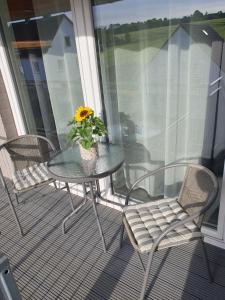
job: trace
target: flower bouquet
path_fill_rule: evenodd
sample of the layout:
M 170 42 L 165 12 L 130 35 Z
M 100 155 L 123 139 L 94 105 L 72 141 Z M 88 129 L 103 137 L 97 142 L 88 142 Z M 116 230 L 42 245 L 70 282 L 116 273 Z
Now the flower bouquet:
M 71 128 L 67 136 L 68 142 L 73 143 L 79 142 L 81 157 L 86 160 L 90 160 L 95 158 L 97 154 L 97 137 L 104 136 L 107 132 L 105 126 L 103 122 L 99 117 L 95 116 L 92 108 L 85 106 L 80 106 L 75 112 L 73 119 L 68 124 Z

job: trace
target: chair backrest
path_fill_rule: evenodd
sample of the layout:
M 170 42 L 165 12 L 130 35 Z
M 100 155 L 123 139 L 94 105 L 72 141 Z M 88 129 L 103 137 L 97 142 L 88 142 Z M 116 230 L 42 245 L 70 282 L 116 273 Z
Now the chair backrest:
M 202 210 L 207 210 L 215 199 L 217 194 L 218 188 L 217 178 L 211 171 L 204 167 L 199 165 L 188 165 L 185 176 L 180 192 L 178 199 L 178 202 L 189 215 L 192 215 Z M 203 214 L 202 214 L 194 220 L 199 225 L 201 225 Z
M 5 143 L 1 145 L 0 150 L 6 149 L 10 157 L 13 164 L 13 167 L 15 171 L 23 169 L 33 165 L 39 163 L 47 161 L 55 150 L 54 145 L 46 138 L 41 136 L 35 135 L 23 135 L 10 140 Z

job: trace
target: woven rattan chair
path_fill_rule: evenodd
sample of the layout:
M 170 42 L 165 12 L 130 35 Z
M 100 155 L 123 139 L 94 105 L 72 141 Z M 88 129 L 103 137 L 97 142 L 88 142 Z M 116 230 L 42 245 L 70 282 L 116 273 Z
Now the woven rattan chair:
M 34 188 L 39 187 L 43 185 L 47 185 L 51 182 L 53 182 L 56 188 L 55 180 L 49 177 L 48 171 L 46 165 L 52 154 L 56 151 L 54 146 L 51 141 L 46 138 L 42 136 L 36 135 L 23 135 L 10 140 L 0 146 L 0 152 L 5 150 L 7 152 L 11 162 L 13 173 L 12 175 L 13 191 L 16 198 L 17 204 L 19 204 L 18 199 L 19 194 L 30 190 Z M 10 205 L 21 235 L 23 235 L 23 231 L 21 226 L 10 194 L 9 189 L 3 176 L 1 169 L 0 170 L 0 178 L 5 191 L 7 193 L 9 202 Z M 67 184 L 67 189 L 69 193 L 69 188 Z
M 144 279 L 140 296 L 140 300 L 144 299 L 147 283 L 152 263 L 153 257 L 155 252 L 161 249 L 169 248 L 187 243 L 198 238 L 202 243 L 203 255 L 207 268 L 210 282 L 212 278 L 208 262 L 207 255 L 203 240 L 203 236 L 200 230 L 204 214 L 209 208 L 217 196 L 218 188 L 217 179 L 213 173 L 203 166 L 191 164 L 177 164 L 160 168 L 143 176 L 134 183 L 127 195 L 123 212 L 123 221 L 121 239 L 121 247 L 123 239 L 124 229 L 125 226 L 129 238 L 139 257 L 145 272 Z M 170 198 L 165 198 L 144 203 L 132 205 L 128 205 L 132 192 L 138 189 L 138 185 L 149 176 L 153 176 L 160 172 L 170 169 L 186 167 L 185 177 L 178 197 Z M 148 253 L 149 255 L 146 270 L 144 266 L 139 253 Z

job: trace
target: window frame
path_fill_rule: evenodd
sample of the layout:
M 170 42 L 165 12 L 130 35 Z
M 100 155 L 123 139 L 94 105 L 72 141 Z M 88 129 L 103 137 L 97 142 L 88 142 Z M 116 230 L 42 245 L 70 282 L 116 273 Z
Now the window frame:
M 24 118 L 21 107 L 20 106 L 19 94 L 18 94 L 14 78 L 12 71 L 9 57 L 7 49 L 5 45 L 6 45 L 2 31 L 2 27 L 1 20 L 0 18 L 0 70 L 2 74 L 3 80 L 7 93 L 14 120 L 17 132 L 18 135 L 22 135 L 26 133 L 27 131 Z M 5 11 L 7 11 L 6 8 Z

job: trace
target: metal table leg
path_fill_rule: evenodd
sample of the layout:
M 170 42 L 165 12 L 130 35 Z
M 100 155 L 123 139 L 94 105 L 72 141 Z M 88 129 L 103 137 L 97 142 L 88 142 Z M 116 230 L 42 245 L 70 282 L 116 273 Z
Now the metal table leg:
M 73 201 L 70 190 L 69 185 L 68 183 L 65 183 L 66 188 L 69 195 L 70 202 L 72 210 L 73 212 L 75 210 L 74 206 Z
M 106 254 L 106 247 L 103 233 L 100 222 L 97 210 L 96 203 L 96 199 L 93 188 L 93 183 L 91 182 L 88 184 L 90 185 L 90 189 L 91 197 L 93 208 L 95 214 L 98 227 L 102 241 L 103 246 L 103 250 Z
M 101 196 L 100 187 L 99 180 L 97 180 L 95 181 L 96 187 L 97 197 L 100 198 Z
M 65 226 L 67 221 L 73 217 L 73 215 L 74 215 L 86 204 L 87 200 L 87 193 L 85 183 L 83 183 L 83 186 L 84 198 L 80 205 L 75 208 L 73 205 L 69 187 L 68 183 L 66 183 L 66 187 L 68 192 L 70 195 L 72 210 L 72 212 L 63 220 L 62 225 L 62 231 L 64 235 L 66 233 Z
M 114 195 L 114 190 L 113 181 L 113 177 L 111 173 L 110 175 L 110 186 L 112 195 Z
M 106 252 L 106 247 L 103 233 L 100 222 L 97 210 L 96 200 L 96 196 L 94 192 L 93 183 L 94 182 L 90 182 L 89 184 L 90 188 L 90 197 L 92 202 L 93 208 L 95 214 L 98 227 L 102 241 L 103 247 L 103 251 Z M 71 218 L 86 204 L 87 200 L 87 195 L 86 186 L 84 182 L 83 184 L 84 198 L 82 202 L 79 206 L 75 208 L 73 206 L 73 211 L 63 220 L 62 225 L 62 231 L 64 235 L 66 233 L 65 226 L 67 221 Z M 100 196 L 100 192 L 99 183 L 97 180 L 96 184 L 97 192 L 97 196 Z M 68 192 L 70 193 L 68 184 L 66 185 Z M 72 197 L 71 200 L 72 202 Z

